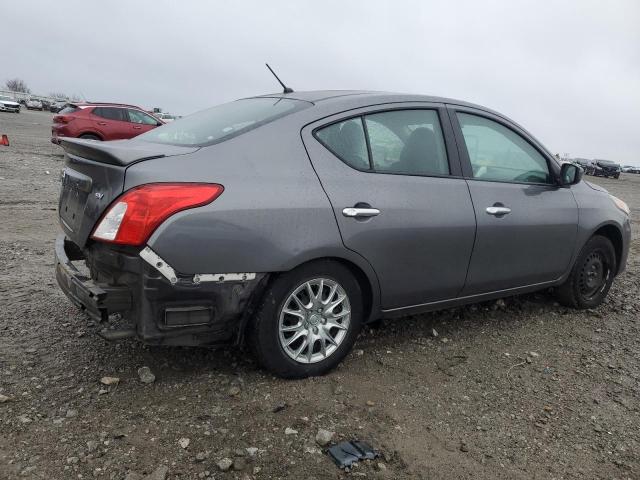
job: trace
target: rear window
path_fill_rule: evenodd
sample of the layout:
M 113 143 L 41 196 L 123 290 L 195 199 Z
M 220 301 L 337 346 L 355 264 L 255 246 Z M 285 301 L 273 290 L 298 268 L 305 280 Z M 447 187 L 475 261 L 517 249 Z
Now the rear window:
M 59 111 L 60 114 L 69 114 L 78 111 L 79 109 L 78 107 L 69 104 Z
M 211 108 L 180 119 L 150 131 L 137 137 L 145 141 L 185 146 L 203 146 L 221 142 L 246 132 L 292 113 L 308 107 L 310 103 L 298 100 L 279 98 L 251 98 L 220 105 Z

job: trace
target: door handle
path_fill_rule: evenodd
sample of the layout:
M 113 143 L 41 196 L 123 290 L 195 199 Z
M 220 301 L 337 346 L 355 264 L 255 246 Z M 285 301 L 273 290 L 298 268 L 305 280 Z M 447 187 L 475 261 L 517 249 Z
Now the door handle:
M 507 207 L 501 206 L 492 206 L 486 208 L 486 213 L 490 215 L 497 216 L 502 216 L 510 213 L 511 209 Z
M 350 207 L 342 209 L 343 216 L 348 217 L 354 218 L 359 217 L 371 217 L 379 215 L 381 211 L 375 208 L 364 208 Z
M 107 125 L 107 122 L 98 122 L 98 125 L 105 126 Z
M 133 129 L 141 129 L 141 126 L 135 125 L 134 124 Z

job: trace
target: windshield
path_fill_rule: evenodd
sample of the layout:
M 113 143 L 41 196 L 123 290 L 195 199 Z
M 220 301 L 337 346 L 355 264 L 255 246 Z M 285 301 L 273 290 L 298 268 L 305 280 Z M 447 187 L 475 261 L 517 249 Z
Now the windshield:
M 13 101 L 13 99 L 7 96 L 0 96 L 0 100 L 5 101 Z
M 219 105 L 180 119 L 150 131 L 137 137 L 144 141 L 185 146 L 204 146 L 224 141 L 311 105 L 307 102 L 290 99 L 262 97 L 239 100 L 230 103 Z

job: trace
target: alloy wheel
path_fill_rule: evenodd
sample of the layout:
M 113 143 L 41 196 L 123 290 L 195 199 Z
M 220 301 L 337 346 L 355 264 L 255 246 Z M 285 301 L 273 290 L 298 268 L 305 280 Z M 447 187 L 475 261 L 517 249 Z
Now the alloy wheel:
M 280 345 L 288 356 L 296 362 L 306 364 L 319 362 L 331 356 L 338 348 L 345 338 L 349 329 L 351 314 L 351 307 L 348 295 L 343 287 L 333 279 L 325 278 L 316 278 L 307 281 L 296 287 L 288 296 L 283 304 L 279 314 L 279 333 Z

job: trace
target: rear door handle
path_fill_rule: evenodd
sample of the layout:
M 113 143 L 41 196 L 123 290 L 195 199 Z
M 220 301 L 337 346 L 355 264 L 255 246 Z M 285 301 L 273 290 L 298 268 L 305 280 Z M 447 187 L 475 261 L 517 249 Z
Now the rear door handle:
M 348 208 L 344 208 L 342 212 L 344 217 L 353 217 L 351 218 L 360 217 L 371 217 L 379 215 L 381 211 L 375 208 L 364 208 L 350 207 Z
M 496 216 L 500 216 L 508 214 L 511 212 L 511 209 L 507 207 L 499 206 L 492 206 L 486 208 L 486 213 L 490 215 Z
M 141 126 L 137 125 L 135 125 L 134 124 L 133 129 L 141 129 Z
M 107 125 L 107 122 L 98 122 L 98 125 L 105 126 Z

